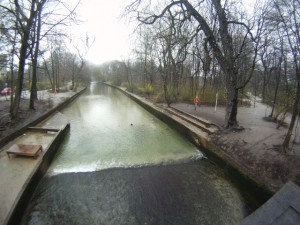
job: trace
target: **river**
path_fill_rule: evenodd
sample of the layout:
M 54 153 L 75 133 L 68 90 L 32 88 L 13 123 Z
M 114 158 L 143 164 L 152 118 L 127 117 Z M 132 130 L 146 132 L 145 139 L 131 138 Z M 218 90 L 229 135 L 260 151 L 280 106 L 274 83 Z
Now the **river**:
M 64 141 L 47 173 L 38 186 L 22 220 L 22 224 L 131 224 L 183 224 L 238 224 L 249 212 L 250 203 L 246 199 L 243 192 L 234 185 L 223 170 L 210 161 L 202 158 L 202 152 L 180 135 L 116 89 L 100 84 L 92 83 L 87 91 L 62 112 L 70 121 L 71 127 L 70 133 Z

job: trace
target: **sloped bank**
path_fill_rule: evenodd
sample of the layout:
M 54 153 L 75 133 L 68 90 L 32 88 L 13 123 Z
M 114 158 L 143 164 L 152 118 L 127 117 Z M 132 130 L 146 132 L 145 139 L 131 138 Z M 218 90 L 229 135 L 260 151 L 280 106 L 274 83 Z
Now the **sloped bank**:
M 158 107 L 152 103 L 141 97 L 137 95 L 131 93 L 120 87 L 104 83 L 105 84 L 113 87 L 119 90 L 161 120 L 166 123 L 182 135 L 189 139 L 193 144 L 200 148 L 203 153 L 212 161 L 217 164 L 231 177 L 235 178 L 234 181 L 241 189 L 245 190 L 260 204 L 262 204 L 268 200 L 274 193 L 272 190 L 253 176 L 244 168 L 225 154 L 218 146 L 202 134 L 201 133 L 191 129 L 190 127 L 180 122 L 169 113 L 163 109 Z

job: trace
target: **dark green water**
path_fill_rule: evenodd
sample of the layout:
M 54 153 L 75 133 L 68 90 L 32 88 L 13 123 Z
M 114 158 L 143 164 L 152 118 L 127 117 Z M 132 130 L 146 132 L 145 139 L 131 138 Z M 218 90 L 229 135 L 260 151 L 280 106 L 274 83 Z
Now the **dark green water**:
M 208 160 L 202 160 L 200 152 L 189 142 L 118 91 L 106 86 L 92 84 L 89 92 L 81 97 L 63 112 L 70 119 L 71 131 L 46 175 L 40 183 L 23 218 L 23 224 L 154 224 L 238 224 L 248 213 L 247 209 L 249 204 L 243 197 L 242 192 L 228 180 L 223 171 Z

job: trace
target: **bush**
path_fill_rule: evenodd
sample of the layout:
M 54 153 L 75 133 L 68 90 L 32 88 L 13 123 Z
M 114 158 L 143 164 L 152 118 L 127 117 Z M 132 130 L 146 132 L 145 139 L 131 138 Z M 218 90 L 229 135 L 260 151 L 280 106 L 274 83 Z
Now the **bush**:
M 145 89 L 146 90 L 144 90 L 147 95 L 152 95 L 154 91 L 154 89 L 152 85 L 150 84 L 146 84 Z
M 150 84 L 146 84 L 145 87 L 140 87 L 134 88 L 137 92 L 137 93 L 141 95 L 146 95 L 144 94 L 148 95 L 148 96 L 153 94 L 154 93 L 154 89 L 152 85 Z
M 127 82 L 122 82 L 121 85 L 121 87 L 123 87 L 127 89 L 129 88 L 129 83 Z
M 181 88 L 180 91 L 180 96 L 179 98 L 184 101 L 191 102 L 193 102 L 194 97 L 190 87 L 185 86 Z

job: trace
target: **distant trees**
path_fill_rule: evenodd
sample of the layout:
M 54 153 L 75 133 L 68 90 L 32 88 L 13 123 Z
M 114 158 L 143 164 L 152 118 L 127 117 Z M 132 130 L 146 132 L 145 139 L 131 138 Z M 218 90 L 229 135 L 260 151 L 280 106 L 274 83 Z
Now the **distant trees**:
M 12 53 L 11 60 L 11 71 L 13 76 L 15 60 L 17 55 L 18 66 L 17 67 L 17 76 L 15 79 L 12 75 L 12 83 L 11 85 L 16 87 L 16 89 L 11 109 L 11 114 L 13 118 L 17 118 L 18 114 L 20 101 L 22 92 L 25 73 L 25 67 L 28 60 L 31 60 L 31 65 L 32 77 L 30 87 L 30 108 L 34 109 L 34 102 L 37 98 L 37 71 L 41 64 L 39 60 L 38 61 L 40 55 L 46 52 L 45 49 L 41 51 L 41 42 L 45 41 L 45 37 L 49 36 L 53 37 L 66 35 L 54 28 L 74 19 L 75 14 L 75 10 L 78 4 L 70 6 L 61 0 L 13 0 L 8 0 L 0 2 L 0 12 L 3 19 L 1 29 L 6 31 L 5 38 L 1 38 L 1 42 L 5 39 L 9 44 L 13 50 L 6 49 Z M 57 78 L 51 81 L 57 80 Z

